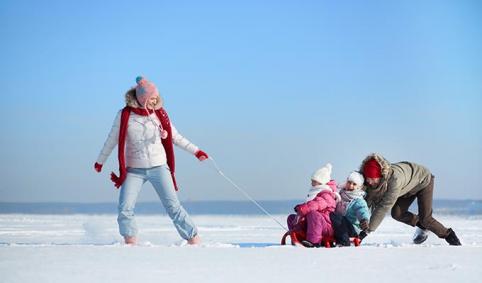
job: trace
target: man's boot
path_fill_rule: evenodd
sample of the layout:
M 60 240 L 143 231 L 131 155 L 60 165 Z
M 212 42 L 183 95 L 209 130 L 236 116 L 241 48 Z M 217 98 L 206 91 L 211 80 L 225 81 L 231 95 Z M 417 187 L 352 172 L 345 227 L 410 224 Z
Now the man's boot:
M 428 233 L 429 231 L 422 226 L 418 221 L 416 225 L 416 230 L 413 237 L 413 243 L 416 244 L 420 244 L 426 241 L 428 237 Z
M 451 245 L 460 246 L 461 244 L 460 240 L 459 240 L 454 231 L 450 228 L 449 229 L 449 233 L 445 238 L 446 241 Z

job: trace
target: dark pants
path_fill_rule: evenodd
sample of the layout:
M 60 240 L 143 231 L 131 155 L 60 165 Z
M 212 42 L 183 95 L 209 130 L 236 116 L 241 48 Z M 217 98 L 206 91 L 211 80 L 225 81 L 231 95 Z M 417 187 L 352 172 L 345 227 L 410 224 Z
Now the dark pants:
M 330 213 L 330 219 L 331 219 L 334 231 L 334 237 L 337 245 L 342 246 L 350 246 L 350 237 L 356 237 L 358 236 L 353 226 L 346 217 L 338 214 L 332 213 Z
M 432 175 L 429 185 L 418 192 L 414 195 L 406 197 L 399 197 L 391 211 L 392 217 L 396 220 L 412 226 L 414 226 L 418 224 L 429 230 L 441 238 L 445 238 L 449 232 L 448 229 L 435 219 L 432 216 L 433 193 L 434 187 L 434 178 Z M 415 198 L 417 199 L 418 209 L 418 216 L 408 211 Z

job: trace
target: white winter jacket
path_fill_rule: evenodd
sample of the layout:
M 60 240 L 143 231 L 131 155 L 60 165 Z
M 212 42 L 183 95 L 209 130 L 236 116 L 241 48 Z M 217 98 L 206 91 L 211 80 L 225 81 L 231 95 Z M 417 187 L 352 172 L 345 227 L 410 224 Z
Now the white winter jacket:
M 153 113 L 149 116 L 142 116 L 131 112 L 129 116 L 126 139 L 126 167 L 137 168 L 149 168 L 163 165 L 167 163 L 166 153 L 162 144 L 159 127 L 160 122 L 155 113 Z M 120 127 L 120 123 L 122 110 L 118 112 L 112 127 L 104 146 L 97 159 L 97 163 L 104 164 L 114 148 L 118 144 Z M 196 145 L 192 144 L 188 139 L 180 135 L 172 123 L 171 124 L 173 143 L 190 153 L 195 154 L 199 149 Z

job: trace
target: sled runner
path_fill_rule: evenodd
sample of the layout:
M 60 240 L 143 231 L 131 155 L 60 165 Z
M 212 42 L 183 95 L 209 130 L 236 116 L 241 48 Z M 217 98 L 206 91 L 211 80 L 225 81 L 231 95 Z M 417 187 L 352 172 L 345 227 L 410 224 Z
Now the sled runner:
M 298 246 L 302 246 L 304 245 L 300 242 L 306 239 L 306 235 L 304 231 L 287 231 L 283 236 L 281 240 L 281 245 L 286 245 L 286 238 L 289 236 L 291 240 L 291 244 L 294 245 Z M 334 238 L 332 237 L 324 237 L 321 241 L 321 246 L 328 248 L 334 247 L 336 246 L 336 242 Z M 357 237 L 352 237 L 351 239 L 350 237 L 350 242 L 354 244 L 357 248 L 361 244 L 361 240 Z

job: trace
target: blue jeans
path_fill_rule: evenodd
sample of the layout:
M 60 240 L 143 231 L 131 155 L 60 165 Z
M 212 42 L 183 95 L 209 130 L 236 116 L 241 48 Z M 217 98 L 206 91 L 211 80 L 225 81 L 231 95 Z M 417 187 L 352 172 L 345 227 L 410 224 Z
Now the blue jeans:
M 118 208 L 118 220 L 120 234 L 125 237 L 128 236 L 136 236 L 138 231 L 134 213 L 135 205 L 143 184 L 148 181 L 152 184 L 158 195 L 167 213 L 172 220 L 176 229 L 182 238 L 188 240 L 197 235 L 197 228 L 185 210 L 181 205 L 178 199 L 171 176 L 170 170 L 166 165 L 149 168 L 128 168 L 126 178 L 121 188 L 120 192 Z

